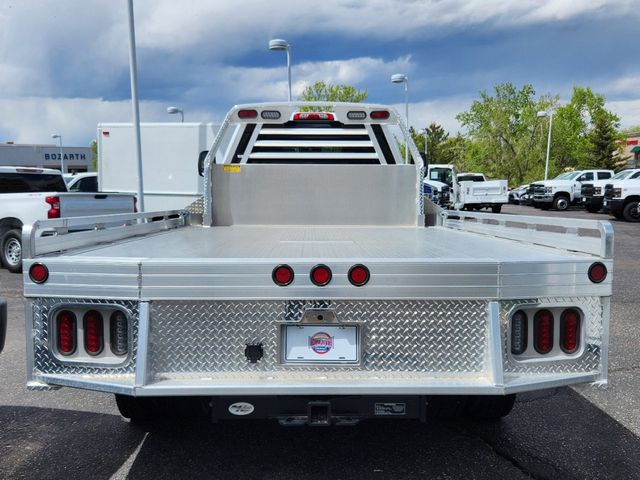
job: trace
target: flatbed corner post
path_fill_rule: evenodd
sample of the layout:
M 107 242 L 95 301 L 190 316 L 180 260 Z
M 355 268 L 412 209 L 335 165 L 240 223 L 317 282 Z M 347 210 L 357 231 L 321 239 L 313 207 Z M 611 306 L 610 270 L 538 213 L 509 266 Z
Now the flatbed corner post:
M 138 338 L 135 373 L 135 378 L 134 387 L 143 387 L 148 381 L 148 362 L 149 340 L 150 328 L 149 315 L 150 315 L 148 302 L 140 302 L 139 307 L 138 332 Z
M 500 305 L 496 300 L 488 303 L 488 321 L 489 373 L 493 386 L 504 386 L 503 360 L 502 355 L 502 343 L 500 323 Z

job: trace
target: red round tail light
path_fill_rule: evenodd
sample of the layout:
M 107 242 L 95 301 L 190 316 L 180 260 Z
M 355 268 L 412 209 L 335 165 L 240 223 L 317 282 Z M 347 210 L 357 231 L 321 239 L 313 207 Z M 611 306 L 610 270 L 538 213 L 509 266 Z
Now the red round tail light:
M 313 267 L 310 273 L 310 278 L 312 282 L 317 286 L 325 286 L 331 281 L 332 277 L 332 273 L 329 267 L 321 264 Z
M 287 265 L 279 265 L 274 268 L 272 274 L 272 278 L 275 283 L 280 286 L 286 286 L 292 283 L 294 277 L 294 273 L 291 267 Z
M 73 354 L 76 349 L 76 317 L 72 312 L 65 310 L 58 312 L 58 314 L 56 319 L 57 349 L 59 353 L 66 356 Z
M 370 280 L 370 274 L 369 270 L 366 266 L 359 264 L 352 266 L 348 273 L 348 278 L 351 284 L 358 287 L 365 285 Z
M 553 314 L 548 310 L 539 310 L 534 317 L 534 347 L 537 352 L 541 354 L 549 353 L 553 349 L 554 323 Z
M 570 354 L 575 352 L 579 348 L 580 328 L 580 315 L 575 309 L 568 309 L 562 313 L 560 325 L 560 346 L 564 352 Z
M 41 284 L 47 281 L 49 275 L 48 268 L 44 264 L 38 263 L 34 263 L 29 269 L 29 277 L 33 283 Z
M 600 262 L 596 262 L 589 267 L 588 274 L 589 279 L 594 283 L 601 283 L 606 279 L 607 275 L 607 269 L 605 265 Z
M 88 354 L 93 355 L 97 355 L 101 353 L 103 348 L 103 319 L 101 314 L 95 310 L 91 310 L 84 314 L 83 320 L 85 349 Z

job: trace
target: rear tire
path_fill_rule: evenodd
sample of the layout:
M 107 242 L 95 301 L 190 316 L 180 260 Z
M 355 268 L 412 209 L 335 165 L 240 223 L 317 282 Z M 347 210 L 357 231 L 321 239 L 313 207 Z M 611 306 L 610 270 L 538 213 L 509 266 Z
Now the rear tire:
M 498 420 L 506 416 L 512 411 L 516 398 L 515 394 L 500 396 L 501 395 L 474 396 L 469 398 L 467 403 L 466 414 L 473 418 L 488 420 Z
M 21 234 L 20 230 L 15 229 L 7 232 L 3 237 L 0 255 L 3 264 L 10 272 L 17 273 L 22 272 L 22 255 Z
M 495 205 L 491 207 L 492 213 L 497 214 L 501 213 L 501 211 L 502 205 Z
M 626 221 L 631 222 L 640 222 L 640 202 L 636 201 L 631 201 L 624 207 L 623 212 L 623 216 Z
M 130 419 L 132 423 L 141 424 L 163 419 L 166 417 L 169 411 L 167 399 L 160 397 L 134 397 L 126 395 L 116 394 L 115 397 L 117 406 L 120 413 L 124 418 Z
M 570 204 L 570 199 L 563 195 L 559 195 L 554 199 L 553 204 L 553 208 L 560 211 L 565 211 L 569 208 Z

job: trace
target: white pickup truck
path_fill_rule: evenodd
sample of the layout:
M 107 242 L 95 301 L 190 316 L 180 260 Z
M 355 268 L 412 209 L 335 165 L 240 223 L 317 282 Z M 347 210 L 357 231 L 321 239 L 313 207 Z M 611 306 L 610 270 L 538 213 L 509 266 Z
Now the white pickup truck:
M 63 177 L 60 171 L 51 169 L 15 167 L 0 167 L 0 262 L 12 272 L 20 272 L 22 267 L 22 245 L 21 228 L 26 225 L 32 225 L 35 221 L 50 218 L 60 218 L 131 212 L 135 212 L 135 196 L 131 194 L 105 193 L 69 193 Z
M 451 191 L 448 196 L 449 204 L 439 203 L 442 207 L 467 210 L 478 210 L 482 208 L 490 208 L 493 213 L 500 213 L 502 206 L 508 203 L 508 185 L 506 180 L 487 180 L 483 174 L 475 173 L 458 173 L 453 165 L 447 164 L 432 164 L 428 166 L 427 173 L 424 183 L 431 185 L 447 185 Z
M 603 207 L 605 188 L 607 184 L 615 183 L 619 181 L 636 178 L 640 177 L 640 169 L 626 169 L 619 172 L 609 179 L 595 181 L 588 183 L 582 183 L 581 194 L 581 203 L 588 212 L 595 213 L 600 211 Z
M 603 210 L 611 213 L 614 217 L 631 222 L 640 222 L 640 170 L 636 169 L 629 175 L 624 178 L 608 183 L 604 189 L 604 203 Z
M 566 210 L 573 204 L 579 203 L 581 200 L 582 183 L 610 179 L 614 174 L 612 170 L 580 170 L 582 171 L 567 172 L 559 175 L 551 180 L 538 181 L 530 184 L 529 189 L 532 195 L 532 203 L 534 207 L 547 210 L 551 208 L 562 211 Z
M 383 104 L 290 102 L 236 106 L 229 111 L 205 160 L 203 200 L 187 210 L 42 221 L 24 229 L 28 388 L 37 389 L 72 387 L 113 393 L 122 415 L 135 421 L 164 416 L 186 400 L 204 408 L 213 419 L 270 418 L 284 425 L 350 425 L 367 418 L 424 420 L 455 403 L 465 415 L 497 419 L 511 411 L 516 393 L 578 383 L 606 383 L 610 297 L 612 293 L 613 231 L 609 222 L 441 210 L 423 198 L 424 167 L 419 152 L 396 112 Z M 401 130 L 415 164 L 405 164 L 392 131 Z M 39 236 L 42 230 L 55 230 L 56 236 Z

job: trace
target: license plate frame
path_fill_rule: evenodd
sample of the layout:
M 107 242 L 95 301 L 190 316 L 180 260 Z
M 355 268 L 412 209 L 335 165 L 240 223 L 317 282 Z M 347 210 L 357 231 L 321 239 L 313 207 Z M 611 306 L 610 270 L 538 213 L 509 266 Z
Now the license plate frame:
M 294 325 L 283 325 L 281 329 L 281 362 L 286 365 L 341 365 L 350 366 L 359 365 L 361 360 L 361 325 L 325 324 L 296 324 Z

